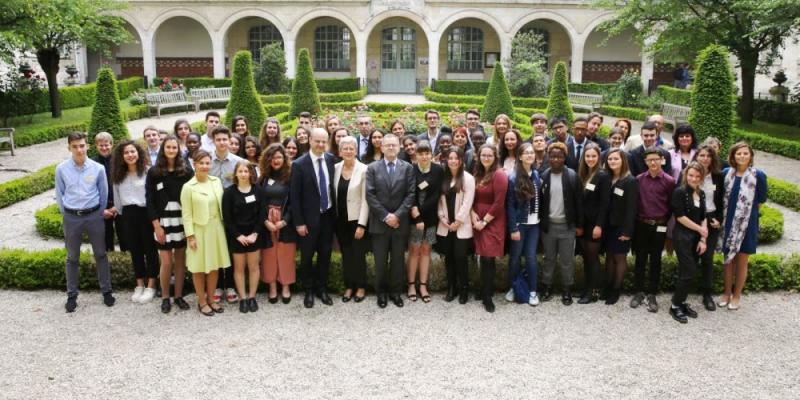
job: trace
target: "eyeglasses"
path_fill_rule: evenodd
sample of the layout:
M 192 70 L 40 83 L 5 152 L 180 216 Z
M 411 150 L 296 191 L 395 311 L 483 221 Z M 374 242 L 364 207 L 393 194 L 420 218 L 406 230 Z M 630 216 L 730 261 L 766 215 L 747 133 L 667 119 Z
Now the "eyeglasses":
M 646 159 L 645 162 L 648 163 L 654 163 L 659 162 L 661 161 L 660 157 L 659 159 L 650 158 L 652 159 Z

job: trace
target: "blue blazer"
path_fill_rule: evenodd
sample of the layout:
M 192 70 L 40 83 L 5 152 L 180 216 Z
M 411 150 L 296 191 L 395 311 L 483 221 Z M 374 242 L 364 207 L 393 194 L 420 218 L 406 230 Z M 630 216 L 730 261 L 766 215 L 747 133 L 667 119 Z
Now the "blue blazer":
M 528 221 L 528 209 L 525 204 L 516 195 L 515 189 L 517 178 L 515 173 L 509 176 L 509 183 L 506 198 L 507 228 L 509 233 L 519 232 L 519 225 Z M 536 194 L 539 198 L 539 213 L 542 214 L 542 187 L 538 172 L 534 169 L 531 178 L 535 185 L 536 189 Z

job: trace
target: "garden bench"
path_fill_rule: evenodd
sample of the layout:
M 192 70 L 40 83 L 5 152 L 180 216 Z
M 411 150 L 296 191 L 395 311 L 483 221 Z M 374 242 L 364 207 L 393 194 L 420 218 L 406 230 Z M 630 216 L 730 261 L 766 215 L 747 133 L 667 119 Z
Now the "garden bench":
M 688 122 L 688 119 L 691 109 L 690 107 L 678 105 L 667 103 L 663 103 L 661 110 L 662 116 L 664 117 L 665 123 L 670 123 L 676 128 L 679 124 Z
M 14 140 L 14 136 L 15 128 L 0 128 L 0 144 L 5 143 L 9 143 L 11 154 L 14 157 L 15 145 Z
M 185 106 L 187 107 L 187 113 L 192 103 L 187 98 L 186 94 L 183 90 L 174 91 L 151 93 L 147 93 L 145 96 L 148 109 L 148 115 L 150 115 L 151 110 L 155 108 L 159 118 L 161 109 L 174 107 Z
M 599 111 L 602 105 L 603 99 L 602 95 L 582 93 L 574 93 L 570 92 L 568 95 L 568 99 L 572 107 L 577 108 L 586 109 L 592 112 Z
M 200 105 L 204 103 L 210 103 L 229 102 L 231 95 L 231 87 L 223 87 L 221 88 L 194 88 L 190 90 L 190 96 L 194 102 L 196 112 L 200 112 Z

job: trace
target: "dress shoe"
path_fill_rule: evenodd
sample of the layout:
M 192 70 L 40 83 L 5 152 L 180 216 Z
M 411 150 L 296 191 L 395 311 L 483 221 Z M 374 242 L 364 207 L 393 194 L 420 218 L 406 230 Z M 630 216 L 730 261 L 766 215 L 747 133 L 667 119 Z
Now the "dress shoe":
M 495 310 L 495 306 L 491 297 L 488 297 L 483 300 L 483 304 L 486 311 L 492 314 Z
M 377 303 L 380 308 L 386 308 L 388 303 L 386 294 L 379 294 L 377 297 Z
M 162 313 L 168 314 L 171 310 L 171 304 L 170 299 L 162 299 L 161 309 Z
M 65 309 L 67 313 L 71 313 L 75 311 L 77 307 L 77 295 L 70 295 L 67 300 L 65 304 Z
M 715 311 L 716 309 L 716 305 L 711 294 L 704 294 L 703 297 L 703 304 L 706 310 L 709 311 Z
M 178 306 L 179 309 L 184 310 L 189 310 L 190 306 L 189 305 L 183 298 L 184 297 L 177 297 L 174 299 L 174 303 Z
M 312 292 L 308 291 L 305 293 L 304 302 L 304 307 L 307 308 L 312 308 L 314 305 L 314 296 Z
M 679 307 L 674 306 L 670 307 L 670 311 L 669 312 L 673 319 L 685 325 L 688 321 L 687 315 L 683 311 L 682 307 L 678 306 Z
M 108 307 L 112 307 L 114 305 L 116 300 L 114 296 L 113 296 L 111 292 L 106 292 L 104 293 L 103 294 L 103 300 L 104 304 Z
M 274 297 L 268 297 L 268 302 L 271 304 L 276 304 L 278 301 L 278 297 L 277 295 Z
M 552 291 L 552 287 L 548 285 L 544 285 L 543 288 L 542 292 L 542 296 L 540 296 L 540 300 L 544 302 L 548 302 L 548 301 L 552 300 L 553 296 Z
M 697 318 L 698 316 L 697 312 L 691 308 L 688 304 L 689 303 L 683 303 L 680 307 L 685 315 L 689 317 L 690 318 Z
M 401 308 L 405 305 L 401 296 L 397 294 L 394 295 L 390 296 L 390 298 L 392 302 L 396 307 Z
M 250 310 L 249 309 L 247 301 L 249 299 L 244 299 L 244 298 L 239 301 L 239 311 L 242 313 L 246 313 Z
M 653 313 L 657 313 L 659 308 L 655 295 L 652 294 L 647 296 L 647 308 L 649 312 Z
M 617 303 L 619 299 L 620 295 L 620 290 L 616 289 L 611 289 L 607 295 L 605 302 L 606 305 L 613 305 Z
M 257 302 L 255 298 L 254 297 L 247 300 L 249 312 L 254 312 L 258 311 L 259 307 Z
M 329 306 L 333 305 L 333 301 L 332 300 L 328 294 L 327 291 L 324 290 L 317 293 L 317 297 L 320 299 L 322 303 Z
M 288 304 L 290 303 L 292 298 L 291 294 L 288 296 L 282 296 L 281 294 L 281 300 L 283 304 Z
M 719 300 L 721 301 L 717 303 L 717 306 L 723 308 L 727 307 L 730 301 L 731 297 L 730 296 L 725 300 Z
M 447 293 L 444 299 L 447 302 L 452 302 L 457 296 L 457 292 L 455 287 L 453 286 L 449 286 L 448 289 Z
M 562 294 L 562 298 L 561 300 L 563 305 L 568 306 L 572 305 L 573 303 L 573 298 L 571 292 L 568 290 Z
M 630 305 L 631 308 L 637 308 L 644 302 L 645 296 L 643 292 L 640 292 L 635 294 L 631 300 Z
M 594 303 L 598 301 L 599 297 L 598 293 L 595 291 L 591 291 L 593 292 L 584 292 L 581 297 L 578 301 L 577 303 L 580 304 L 587 304 Z
M 469 296 L 469 292 L 467 287 L 463 287 L 459 294 L 459 304 L 465 304 L 468 302 Z
M 352 291 L 350 291 L 350 295 L 347 295 L 347 290 L 342 296 L 341 301 L 344 303 L 346 303 L 350 301 L 353 297 L 352 293 L 354 292 Z

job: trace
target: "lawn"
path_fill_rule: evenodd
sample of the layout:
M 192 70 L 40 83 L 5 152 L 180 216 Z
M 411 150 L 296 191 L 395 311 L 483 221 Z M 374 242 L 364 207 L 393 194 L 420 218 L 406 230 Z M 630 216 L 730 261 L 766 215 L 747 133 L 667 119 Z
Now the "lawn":
M 752 124 L 747 124 L 739 123 L 738 126 L 741 129 L 752 132 L 756 132 L 768 135 L 771 137 L 796 141 L 800 141 L 800 127 L 780 124 L 777 124 L 754 120 Z
M 78 123 L 88 121 L 91 117 L 93 105 L 84 107 L 62 110 L 62 114 L 61 118 L 52 118 L 50 111 L 41 113 L 16 117 L 9 118 L 8 122 L 11 127 L 17 128 L 24 127 L 24 129 L 34 129 L 49 126 L 56 124 Z M 130 104 L 129 99 L 119 101 L 124 112 L 135 107 Z

